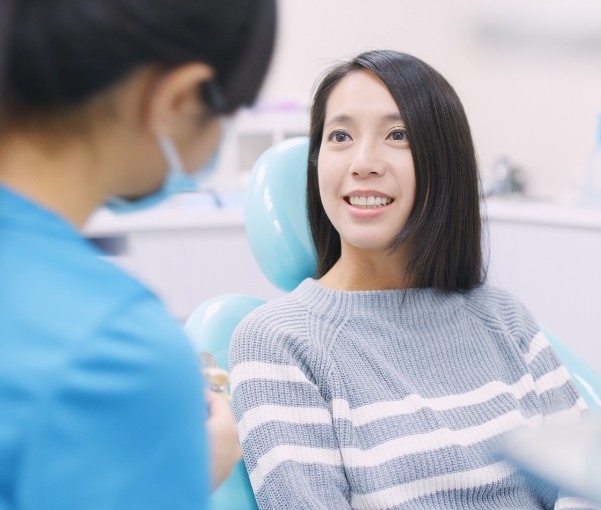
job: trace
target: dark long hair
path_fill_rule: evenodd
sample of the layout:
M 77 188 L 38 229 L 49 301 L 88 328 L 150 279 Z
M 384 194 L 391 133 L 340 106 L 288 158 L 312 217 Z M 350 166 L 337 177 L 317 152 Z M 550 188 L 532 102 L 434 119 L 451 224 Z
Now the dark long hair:
M 334 87 L 348 74 L 359 71 L 369 71 L 379 78 L 392 94 L 407 128 L 415 171 L 416 185 L 415 202 L 405 225 L 392 242 L 390 249 L 394 250 L 410 240 L 406 272 L 412 287 L 427 287 L 452 291 L 464 291 L 478 286 L 485 279 L 481 243 L 481 228 L 479 181 L 475 152 L 467 118 L 458 96 L 448 82 L 433 68 L 414 56 L 393 51 L 371 51 L 360 55 L 350 61 L 336 65 L 325 74 L 315 91 L 311 112 L 311 118 L 307 189 L 307 202 L 310 227 L 318 258 L 318 277 L 323 276 L 338 260 L 341 253 L 340 236 L 328 218 L 322 205 L 318 182 L 318 161 L 328 98 Z
M 217 77 L 201 91 L 207 103 L 219 112 L 229 113 L 241 106 L 253 102 L 268 67 L 274 43 L 276 17 L 274 0 L 2 0 L 0 7 L 0 112 L 10 116 L 11 111 L 34 113 L 48 108 L 57 109 L 75 107 L 117 83 L 129 73 L 146 64 L 157 64 L 169 67 L 200 60 L 212 66 Z

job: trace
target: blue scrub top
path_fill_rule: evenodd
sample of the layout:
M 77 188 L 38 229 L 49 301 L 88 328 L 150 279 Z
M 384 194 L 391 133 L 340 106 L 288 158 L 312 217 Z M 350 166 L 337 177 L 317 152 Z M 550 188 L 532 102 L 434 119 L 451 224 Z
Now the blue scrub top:
M 50 510 L 65 509 L 205 509 L 210 488 L 202 383 L 193 350 L 184 333 L 153 294 L 114 265 L 100 258 L 100 253 L 62 218 L 0 185 L 0 510 L 44 508 Z

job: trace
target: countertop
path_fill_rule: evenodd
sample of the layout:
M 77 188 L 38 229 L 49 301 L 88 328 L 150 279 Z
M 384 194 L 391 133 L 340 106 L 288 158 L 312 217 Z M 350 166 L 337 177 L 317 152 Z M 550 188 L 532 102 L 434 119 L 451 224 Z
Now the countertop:
M 186 194 L 175 196 L 161 204 L 146 210 L 122 214 L 116 214 L 104 208 L 100 209 L 94 213 L 83 230 L 84 234 L 89 237 L 102 237 L 122 235 L 134 233 L 216 228 L 238 228 L 244 226 L 243 202 L 243 194 L 220 195 L 221 206 L 217 205 L 213 196 L 202 194 Z
M 214 196 L 205 194 L 189 194 L 176 196 L 163 204 L 145 211 L 125 214 L 115 214 L 105 209 L 98 210 L 92 217 L 84 229 L 84 234 L 90 237 L 101 237 L 123 235 L 132 233 L 217 228 L 240 228 L 244 227 L 243 193 L 236 193 L 228 195 L 219 195 L 221 207 L 217 207 Z M 587 206 L 573 202 L 530 199 L 522 196 L 510 196 L 506 197 L 487 197 L 482 212 L 483 216 L 491 221 L 597 230 L 601 230 L 601 206 Z
M 500 221 L 510 223 L 522 223 L 539 225 L 601 230 L 601 205 L 586 205 L 572 201 L 559 201 L 531 199 L 519 196 L 508 196 L 506 197 L 488 197 L 482 211 L 483 217 L 488 217 L 490 221 Z

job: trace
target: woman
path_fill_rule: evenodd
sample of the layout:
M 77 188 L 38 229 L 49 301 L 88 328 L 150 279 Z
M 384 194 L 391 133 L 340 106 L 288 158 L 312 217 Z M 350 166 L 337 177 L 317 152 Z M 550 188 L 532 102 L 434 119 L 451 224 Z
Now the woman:
M 194 168 L 207 167 L 222 135 L 219 118 L 254 100 L 269 63 L 274 39 L 275 11 L 274 0 L 235 0 L 223 3 L 204 0 L 11 0 L 3 0 L 0 7 L 0 400 L 0 508 L 94 509 L 133 508 L 205 509 L 208 493 L 226 477 L 240 456 L 235 424 L 228 402 L 212 394 L 203 399 L 203 385 L 190 343 L 154 294 L 109 262 L 78 233 L 93 211 L 105 203 L 119 212 L 147 207 L 175 191 L 195 186 L 207 168 L 196 174 Z
M 246 465 L 260 509 L 543 508 L 587 507 L 587 503 L 535 484 L 492 454 L 508 431 L 550 418 L 576 421 L 585 410 L 585 403 L 528 311 L 513 297 L 484 283 L 476 158 L 467 119 L 456 93 L 441 75 L 416 57 L 391 51 L 376 51 L 361 55 L 328 71 L 316 90 L 311 113 L 307 198 L 310 225 L 318 259 L 317 278 L 304 280 L 291 294 L 258 308 L 237 327 L 230 350 L 232 396 Z

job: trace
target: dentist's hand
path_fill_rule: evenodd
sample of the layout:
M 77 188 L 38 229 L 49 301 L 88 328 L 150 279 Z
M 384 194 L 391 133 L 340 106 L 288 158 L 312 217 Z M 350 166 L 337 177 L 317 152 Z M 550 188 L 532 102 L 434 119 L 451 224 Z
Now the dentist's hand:
M 242 454 L 238 438 L 237 426 L 231 408 L 230 403 L 226 395 L 216 393 L 207 390 L 205 393 L 210 415 L 206 423 L 210 444 L 213 475 L 213 491 L 230 475 L 234 466 L 241 458 Z

